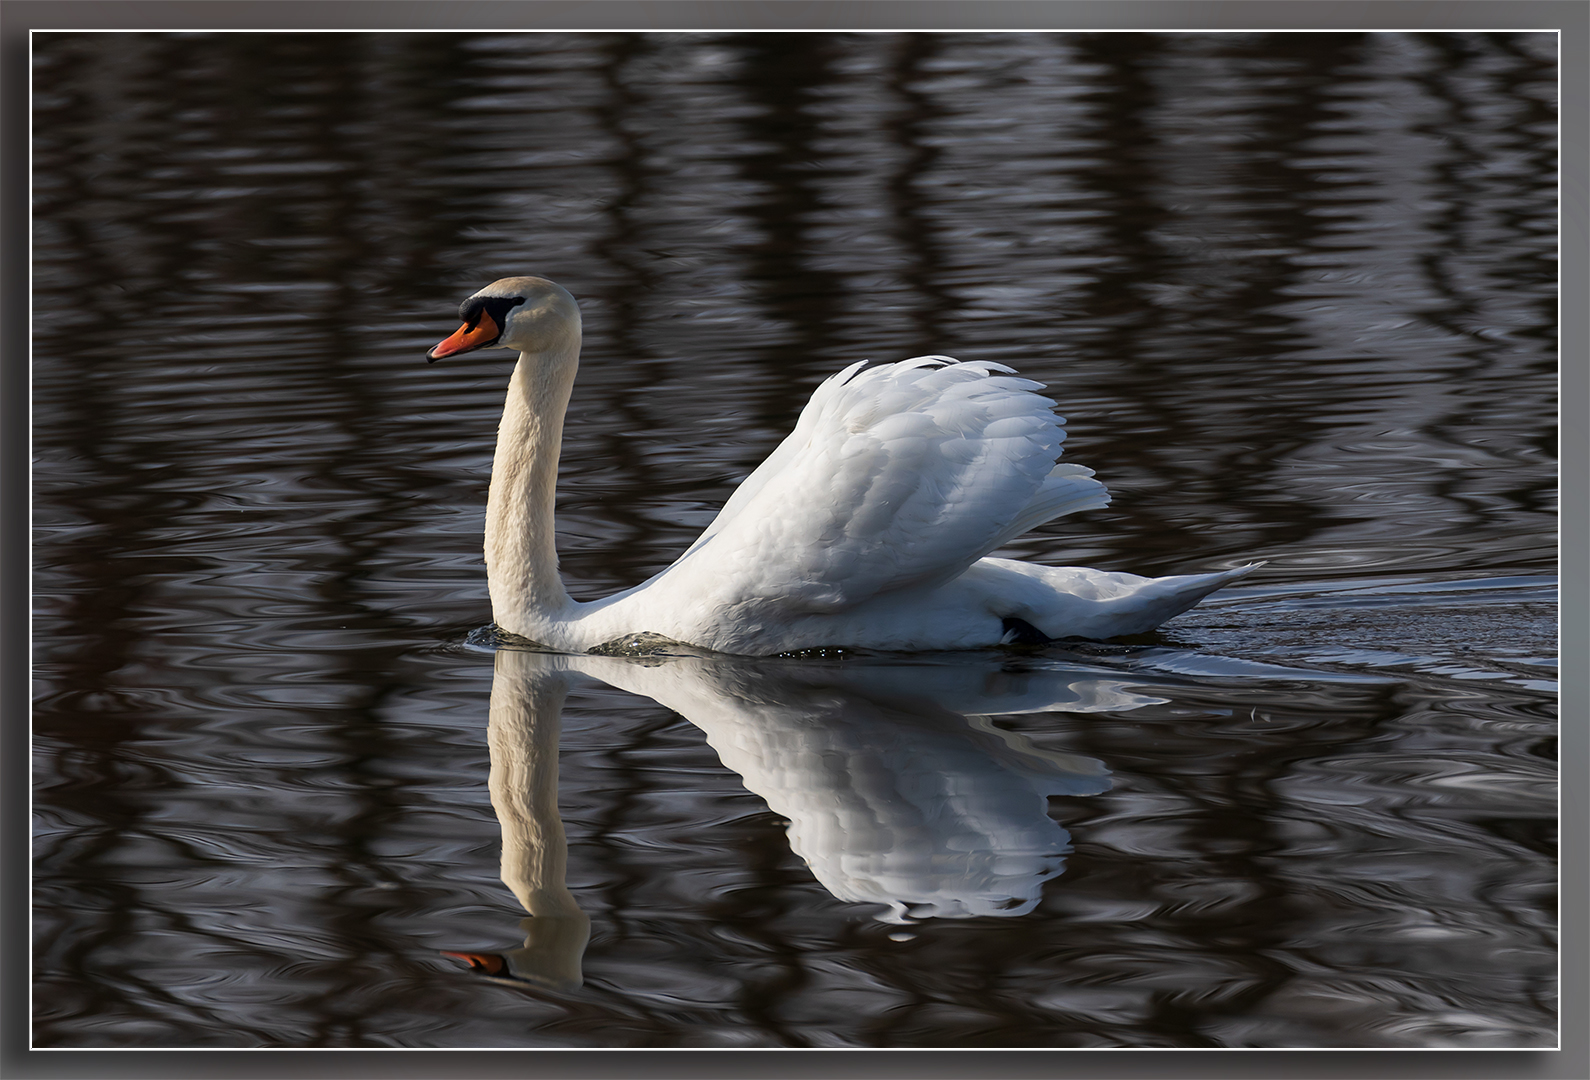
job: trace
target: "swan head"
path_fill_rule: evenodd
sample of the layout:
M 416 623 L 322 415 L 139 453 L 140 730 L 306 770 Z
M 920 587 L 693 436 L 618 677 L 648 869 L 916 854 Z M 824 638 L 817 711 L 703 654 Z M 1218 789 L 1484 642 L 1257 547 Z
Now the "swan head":
M 563 353 L 579 347 L 581 322 L 578 306 L 572 295 L 555 283 L 542 278 L 523 276 L 500 279 L 475 293 L 461 304 L 459 312 L 463 325 L 449 337 L 427 353 L 429 362 L 481 349 L 502 348 L 530 354 Z

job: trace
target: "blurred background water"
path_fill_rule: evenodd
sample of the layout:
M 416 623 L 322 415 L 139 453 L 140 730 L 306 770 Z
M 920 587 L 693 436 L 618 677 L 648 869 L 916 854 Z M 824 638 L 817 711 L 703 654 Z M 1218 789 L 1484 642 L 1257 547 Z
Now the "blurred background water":
M 1216 1046 L 1539 1047 L 1555 1043 L 1555 40 L 1548 34 L 54 34 L 34 38 L 35 1044 L 41 1046 Z M 1067 458 L 1096 468 L 1115 504 L 1038 529 L 1006 554 L 1157 575 L 1270 560 L 1256 575 L 1143 640 L 968 657 L 625 661 L 496 654 L 467 640 L 490 616 L 479 547 L 487 474 L 508 368 L 491 352 L 428 367 L 422 352 L 454 328 L 457 302 L 492 278 L 550 275 L 582 300 L 587 337 L 563 458 L 558 541 L 571 593 L 584 600 L 640 581 L 671 561 L 791 425 L 815 383 L 848 362 L 935 353 L 1007 363 L 1048 384 L 1069 422 Z M 508 958 L 488 979 L 442 950 Z

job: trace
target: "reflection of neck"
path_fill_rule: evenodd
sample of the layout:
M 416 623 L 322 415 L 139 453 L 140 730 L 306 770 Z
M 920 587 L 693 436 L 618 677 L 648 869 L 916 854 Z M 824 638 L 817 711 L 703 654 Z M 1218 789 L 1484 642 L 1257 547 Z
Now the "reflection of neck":
M 499 430 L 488 499 L 485 551 L 494 618 L 502 629 L 536 639 L 537 617 L 560 612 L 570 603 L 559 576 L 555 543 L 554 506 L 563 424 L 576 373 L 579 343 L 576 335 L 571 348 L 541 353 L 522 353 L 514 369 Z
M 537 654 L 504 650 L 496 653 L 488 735 L 491 763 L 489 784 L 492 802 L 502 829 L 501 877 L 532 917 L 584 917 L 566 885 L 567 843 L 557 805 L 558 751 L 561 711 L 568 685 L 564 674 L 536 666 Z

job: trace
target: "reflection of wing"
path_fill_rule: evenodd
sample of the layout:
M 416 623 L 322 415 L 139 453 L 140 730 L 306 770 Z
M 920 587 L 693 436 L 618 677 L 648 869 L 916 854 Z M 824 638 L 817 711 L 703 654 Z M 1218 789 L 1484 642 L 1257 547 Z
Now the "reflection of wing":
M 1129 682 L 1090 670 L 1038 664 L 1023 666 L 1002 657 L 977 657 L 953 664 L 890 659 L 887 663 L 849 664 L 842 666 L 806 665 L 799 678 L 813 685 L 828 685 L 830 680 L 852 693 L 928 698 L 943 710 L 970 716 L 1043 712 L 1081 713 L 1128 711 L 1168 700 L 1142 693 L 1143 676 Z M 1032 747 L 1030 753 L 1047 754 Z
M 1093 794 L 1109 786 L 1101 765 L 1083 773 L 1065 773 L 1044 759 L 1013 754 L 998 738 L 972 729 L 957 715 L 897 711 L 880 702 L 810 694 L 801 700 L 763 705 L 751 723 L 702 723 L 714 751 L 776 812 L 788 817 L 790 843 L 826 888 L 840 900 L 889 904 L 893 918 L 1024 914 L 1037 904 L 1042 883 L 1061 872 L 1070 835 L 1047 815 L 1047 793 Z
M 985 362 L 956 363 L 943 357 L 922 357 L 897 364 L 849 367 L 818 387 L 791 434 L 737 490 L 715 520 L 671 572 L 736 594 L 722 597 L 724 603 L 773 602 L 784 612 L 838 612 L 886 591 L 947 581 L 1010 538 L 1062 514 L 1107 505 L 1108 495 L 1085 467 L 1056 464 L 1064 431 L 1050 401 L 1032 392 L 1042 385 L 1001 373 L 1011 369 Z
M 935 690 L 980 713 L 1015 712 L 1042 699 L 1048 707 L 1067 699 L 1090 704 L 1109 697 L 1124 709 L 1156 700 L 1087 686 L 1094 678 L 1078 672 L 1026 672 L 1011 680 L 989 665 L 868 664 L 847 666 L 688 656 L 651 664 L 616 658 L 568 657 L 566 664 L 615 685 L 656 699 L 702 729 L 721 760 L 776 812 L 788 818 L 791 845 L 830 892 L 841 900 L 888 904 L 891 919 L 1024 914 L 1037 904 L 1043 882 L 1061 872 L 1070 837 L 1047 813 L 1047 795 L 1091 795 L 1109 789 L 1107 770 L 1094 758 L 1040 750 L 1020 735 L 973 722 L 935 702 Z

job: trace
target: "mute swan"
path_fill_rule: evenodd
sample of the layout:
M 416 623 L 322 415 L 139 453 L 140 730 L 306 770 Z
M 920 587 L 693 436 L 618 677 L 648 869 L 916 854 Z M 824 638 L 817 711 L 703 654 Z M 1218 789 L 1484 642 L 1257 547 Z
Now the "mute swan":
M 1056 568 L 985 556 L 1009 540 L 1057 516 L 1108 505 L 1108 492 L 1086 467 L 1057 463 L 1064 430 L 1041 386 L 998 364 L 929 356 L 883 365 L 852 364 L 819 385 L 791 433 L 729 499 L 716 519 L 675 563 L 638 586 L 602 600 L 576 603 L 561 585 L 554 540 L 553 508 L 563 423 L 581 346 L 581 317 L 573 296 L 550 280 L 515 276 L 494 282 L 462 303 L 462 327 L 427 353 L 431 361 L 491 347 L 518 351 L 496 445 L 486 516 L 485 554 L 494 619 L 499 629 L 562 652 L 609 651 L 642 634 L 725 653 L 763 655 L 821 646 L 900 651 L 956 650 L 1075 637 L 1100 639 L 1147 632 L 1253 568 L 1154 579 L 1082 568 Z

